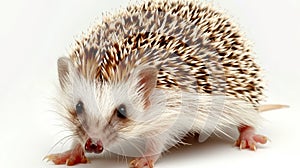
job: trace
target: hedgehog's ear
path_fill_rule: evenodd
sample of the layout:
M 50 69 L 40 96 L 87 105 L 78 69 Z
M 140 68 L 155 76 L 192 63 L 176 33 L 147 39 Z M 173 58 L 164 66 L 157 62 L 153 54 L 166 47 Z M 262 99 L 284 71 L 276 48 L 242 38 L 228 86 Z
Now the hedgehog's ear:
M 145 106 L 146 107 L 148 107 L 150 104 L 149 97 L 152 92 L 156 86 L 157 80 L 157 79 L 158 70 L 155 68 L 150 67 L 152 68 L 146 68 L 140 71 L 139 74 L 139 86 L 140 90 L 144 96 Z
M 70 76 L 71 71 L 74 70 L 74 66 L 69 58 L 65 57 L 60 57 L 57 62 L 58 72 L 59 81 L 62 88 L 65 88 L 67 84 L 68 85 L 71 81 Z

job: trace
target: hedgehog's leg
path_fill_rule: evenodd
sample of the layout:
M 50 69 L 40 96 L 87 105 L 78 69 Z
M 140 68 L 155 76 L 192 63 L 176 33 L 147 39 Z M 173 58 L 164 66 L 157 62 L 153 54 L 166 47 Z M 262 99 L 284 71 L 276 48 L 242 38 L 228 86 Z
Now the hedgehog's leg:
M 67 151 L 62 153 L 52 154 L 49 155 L 44 158 L 45 159 L 49 160 L 47 161 L 52 161 L 53 163 L 57 165 L 61 164 L 65 164 L 69 166 L 71 166 L 77 164 L 84 163 L 88 163 L 88 159 L 85 157 L 83 148 L 82 148 L 81 144 L 76 144 L 73 149 Z
M 160 142 L 156 140 L 152 139 L 148 139 L 146 142 L 146 148 L 145 152 L 142 157 L 139 157 L 132 160 L 129 165 L 130 168 L 153 168 L 153 167 L 155 163 L 159 158 L 160 157 L 163 150 L 163 143 Z
M 266 143 L 268 138 L 266 136 L 260 135 L 255 133 L 255 129 L 253 127 L 249 126 L 242 126 L 240 127 L 239 128 L 240 135 L 239 137 L 235 144 L 237 146 L 241 149 L 249 149 L 255 151 L 256 149 L 256 144 L 259 143 L 264 144 Z

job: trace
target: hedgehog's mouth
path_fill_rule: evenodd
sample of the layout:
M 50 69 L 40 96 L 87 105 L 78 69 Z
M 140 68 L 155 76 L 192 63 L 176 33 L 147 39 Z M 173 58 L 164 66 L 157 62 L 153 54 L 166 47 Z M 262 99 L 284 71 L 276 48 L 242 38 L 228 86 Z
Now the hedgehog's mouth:
M 89 153 L 93 153 L 100 154 L 103 150 L 103 145 L 101 141 L 102 140 L 95 140 L 90 138 L 86 141 L 85 146 L 85 151 Z

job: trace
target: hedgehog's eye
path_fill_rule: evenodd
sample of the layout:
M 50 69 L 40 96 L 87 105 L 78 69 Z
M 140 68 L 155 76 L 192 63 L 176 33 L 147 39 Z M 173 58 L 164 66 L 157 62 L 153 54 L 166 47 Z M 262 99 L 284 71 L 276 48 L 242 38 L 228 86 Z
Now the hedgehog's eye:
M 83 113 L 84 109 L 84 105 L 83 102 L 79 101 L 76 106 L 76 112 L 78 115 L 82 113 Z
M 117 109 L 116 107 L 116 111 L 117 117 L 118 117 L 122 119 L 126 119 L 127 117 L 127 113 L 126 108 L 124 104 L 121 104 Z

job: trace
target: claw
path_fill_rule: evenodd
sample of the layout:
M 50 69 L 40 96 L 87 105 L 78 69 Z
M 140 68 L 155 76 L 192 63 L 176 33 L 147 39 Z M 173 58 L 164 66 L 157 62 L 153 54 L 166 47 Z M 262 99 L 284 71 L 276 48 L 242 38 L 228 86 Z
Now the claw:
M 249 148 L 254 151 L 256 151 L 256 145 L 253 141 L 250 145 L 249 143 Z
M 257 150 L 255 149 L 257 149 L 255 145 L 253 145 L 252 150 L 255 151 Z
M 68 160 L 67 158 L 66 163 L 67 166 L 73 165 L 75 165 L 71 163 L 69 158 Z
M 45 156 L 42 160 L 48 162 L 50 161 L 49 156 Z
M 52 154 L 46 156 L 41 160 L 48 162 L 49 162 L 56 159 L 58 157 L 56 157 Z
M 245 149 L 246 147 L 246 141 L 244 140 L 242 140 L 240 144 L 240 149 Z

